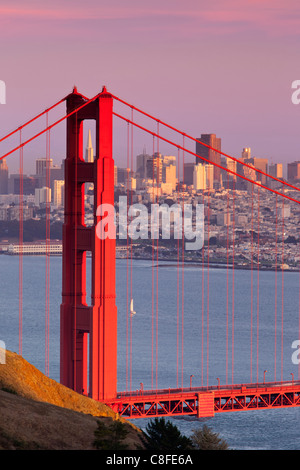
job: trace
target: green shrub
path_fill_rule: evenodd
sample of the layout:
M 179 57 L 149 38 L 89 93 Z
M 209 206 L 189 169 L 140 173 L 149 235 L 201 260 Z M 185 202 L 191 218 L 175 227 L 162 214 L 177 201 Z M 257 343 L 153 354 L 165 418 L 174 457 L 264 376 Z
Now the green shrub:
M 113 422 L 113 424 L 107 427 L 102 421 L 97 421 L 97 428 L 95 432 L 95 439 L 93 444 L 96 449 L 101 450 L 125 450 L 129 447 L 122 442 L 127 436 L 128 432 L 126 425 L 118 421 Z

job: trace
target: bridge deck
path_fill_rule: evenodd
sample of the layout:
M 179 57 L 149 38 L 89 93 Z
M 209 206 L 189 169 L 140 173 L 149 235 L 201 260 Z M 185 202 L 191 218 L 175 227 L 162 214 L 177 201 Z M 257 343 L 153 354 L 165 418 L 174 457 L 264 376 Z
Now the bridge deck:
M 292 382 L 279 382 L 203 387 L 199 388 L 195 387 L 191 388 L 154 390 L 148 391 L 140 390 L 132 392 L 122 392 L 118 394 L 116 399 L 106 402 L 111 408 L 125 418 L 131 419 L 140 418 L 149 418 L 165 416 L 172 416 L 193 415 L 199 418 L 209 417 L 213 417 L 215 413 L 248 410 L 275 409 L 279 408 L 300 406 L 300 381 L 294 381 Z

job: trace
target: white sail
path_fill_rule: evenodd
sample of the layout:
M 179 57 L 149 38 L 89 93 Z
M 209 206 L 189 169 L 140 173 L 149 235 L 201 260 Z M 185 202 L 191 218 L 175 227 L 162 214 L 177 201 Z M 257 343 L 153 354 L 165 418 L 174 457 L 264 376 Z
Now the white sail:
M 131 317 L 135 315 L 136 313 L 133 309 L 133 299 L 131 299 L 130 306 L 130 315 Z

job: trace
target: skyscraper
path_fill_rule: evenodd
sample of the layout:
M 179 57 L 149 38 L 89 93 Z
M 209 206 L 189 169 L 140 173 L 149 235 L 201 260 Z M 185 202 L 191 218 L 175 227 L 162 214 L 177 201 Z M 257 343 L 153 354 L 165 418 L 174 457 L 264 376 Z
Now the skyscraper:
M 38 206 L 41 204 L 44 204 L 48 202 L 50 203 L 51 201 L 51 189 L 47 187 L 42 187 L 44 188 L 36 188 L 35 191 L 35 205 Z
M 64 202 L 64 180 L 55 180 L 54 183 L 54 187 L 53 202 L 56 207 L 62 206 Z
M 147 160 L 147 178 L 155 180 L 158 185 L 162 183 L 162 177 L 163 159 L 161 154 L 157 152 Z
M 194 170 L 196 165 L 200 163 L 202 163 L 200 159 L 197 159 L 196 164 L 195 166 L 195 163 L 188 162 L 190 163 L 184 163 L 184 179 L 183 184 L 186 184 L 187 186 L 195 184 L 194 183 Z
M 215 168 L 213 164 L 207 164 L 205 165 L 206 175 L 206 188 L 209 189 L 213 189 L 215 184 L 215 171 L 214 173 Z
M 274 177 L 279 178 L 277 179 L 283 178 L 283 165 L 280 163 L 274 163 L 276 164 L 271 164 L 269 167 L 269 174 Z
M 162 166 L 162 182 L 165 183 L 171 184 L 174 189 L 176 188 L 176 157 L 174 156 L 165 156 L 163 157 Z
M 91 132 L 89 128 L 89 130 L 87 142 L 86 153 L 85 157 L 85 161 L 88 162 L 92 163 L 94 160 L 94 150 L 92 145 Z
M 36 158 L 36 168 L 35 179 L 36 177 L 38 183 L 37 184 L 40 189 L 48 184 L 47 172 L 47 169 L 50 169 L 50 175 L 51 175 L 51 171 L 53 168 L 53 159 L 42 158 L 38 158 L 37 160 Z M 61 179 L 57 177 L 56 177 L 53 179 Z M 51 176 L 50 177 L 51 180 Z
M 243 148 L 242 154 L 242 158 L 251 158 L 251 148 L 249 147 L 245 148 Z
M 255 157 L 249 157 L 251 158 L 246 158 L 244 159 L 244 163 L 245 163 L 252 166 L 257 169 L 265 173 L 269 172 L 268 171 L 268 159 L 257 158 Z M 260 173 L 256 172 L 256 180 L 261 182 L 265 186 L 267 182 L 267 177 L 264 175 Z
M 4 159 L 0 160 L 0 194 L 7 194 L 8 192 L 8 168 L 5 157 Z
M 146 178 L 147 178 L 147 160 L 151 158 L 146 152 L 144 148 L 144 150 L 143 153 L 136 156 L 136 172 L 138 177 L 143 179 Z
M 217 138 L 215 134 L 201 134 L 201 138 L 196 139 L 206 145 L 202 145 L 198 142 L 196 142 L 196 154 L 204 158 L 210 162 L 214 164 L 221 165 L 221 154 L 219 153 L 221 150 L 221 138 Z M 217 184 L 221 184 L 221 169 L 213 164 L 214 179 Z M 208 164 L 208 162 L 202 161 L 196 157 L 196 164 L 201 163 Z
M 38 158 L 40 159 L 36 159 L 36 175 L 40 176 L 44 176 L 46 174 L 47 164 L 47 159 L 45 158 Z M 52 168 L 53 164 L 53 159 L 49 159 L 50 170 Z
M 293 182 L 299 182 L 300 178 L 300 161 L 295 161 L 287 164 L 287 177 L 288 181 Z
M 198 164 L 194 166 L 193 179 L 193 184 L 194 188 L 196 191 L 201 190 L 205 190 L 207 186 L 206 175 L 206 165 L 204 165 L 200 163 L 198 163 Z

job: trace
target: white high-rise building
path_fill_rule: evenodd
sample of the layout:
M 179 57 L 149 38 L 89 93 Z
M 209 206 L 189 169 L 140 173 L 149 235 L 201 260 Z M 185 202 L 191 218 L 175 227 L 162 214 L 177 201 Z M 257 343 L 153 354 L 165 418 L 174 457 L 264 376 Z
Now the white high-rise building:
M 86 162 L 92 163 L 94 160 L 94 150 L 92 145 L 91 132 L 89 128 L 88 138 L 87 142 L 86 153 L 85 158 Z
M 64 180 L 54 180 L 54 189 L 53 202 L 56 207 L 59 207 L 63 205 L 64 203 Z
M 42 176 L 46 174 L 47 167 L 51 169 L 53 166 L 53 160 L 51 157 L 50 159 L 44 158 L 40 158 L 36 159 L 36 175 Z
M 201 190 L 205 190 L 206 188 L 207 183 L 206 178 L 206 165 L 200 164 L 198 164 L 194 166 L 193 179 L 193 184 L 194 188 L 196 191 Z
M 206 188 L 209 189 L 213 189 L 214 187 L 214 165 L 210 164 L 207 164 L 206 167 Z
M 36 188 L 35 191 L 35 205 L 38 206 L 41 204 L 48 203 L 52 202 L 51 201 L 51 189 L 47 187 L 42 187 L 44 188 Z

